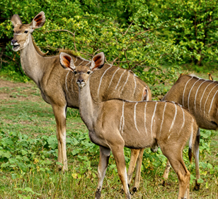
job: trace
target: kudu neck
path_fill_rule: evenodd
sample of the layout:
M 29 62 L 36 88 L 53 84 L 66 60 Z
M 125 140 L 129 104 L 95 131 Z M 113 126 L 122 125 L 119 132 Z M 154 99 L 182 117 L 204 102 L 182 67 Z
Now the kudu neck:
M 89 130 L 93 130 L 93 124 L 94 124 L 97 117 L 98 110 L 100 109 L 100 104 L 94 102 L 91 95 L 90 86 L 90 78 L 89 78 L 86 84 L 83 88 L 79 88 L 79 108 L 81 117 Z
M 45 64 L 44 60 L 45 58 L 40 55 L 39 54 L 35 48 L 31 34 L 28 37 L 29 42 L 28 43 L 20 52 L 20 56 L 22 68 L 27 76 L 33 80 L 37 85 L 42 78 L 44 72 L 44 68 L 43 67 Z

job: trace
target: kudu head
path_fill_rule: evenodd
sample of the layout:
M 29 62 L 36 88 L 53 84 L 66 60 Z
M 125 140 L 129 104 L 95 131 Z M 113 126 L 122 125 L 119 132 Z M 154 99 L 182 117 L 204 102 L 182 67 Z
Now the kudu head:
M 11 21 L 14 27 L 13 31 L 14 31 L 13 39 L 12 39 L 11 43 L 13 51 L 17 51 L 25 48 L 29 42 L 29 40 L 30 34 L 35 30 L 33 29 L 39 28 L 43 26 L 45 22 L 45 15 L 43 11 L 40 12 L 40 13 L 36 15 L 30 24 L 22 24 L 22 22 L 19 16 L 20 15 L 15 14 L 12 16 Z
M 92 59 L 90 66 L 82 65 L 75 66 L 73 60 L 73 59 L 69 54 L 62 52 L 60 54 L 60 62 L 63 68 L 67 70 L 69 70 L 73 72 L 75 76 L 77 84 L 78 84 L 79 88 L 83 88 L 88 80 L 93 71 L 99 69 L 103 67 L 105 59 L 105 56 L 103 52 L 100 53 L 94 56 Z

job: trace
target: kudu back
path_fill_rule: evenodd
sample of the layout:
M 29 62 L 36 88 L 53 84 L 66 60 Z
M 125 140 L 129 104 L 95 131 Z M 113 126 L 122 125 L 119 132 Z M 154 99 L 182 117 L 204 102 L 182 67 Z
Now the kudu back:
M 189 157 L 191 160 L 191 150 L 194 145 L 198 129 L 198 126 L 193 116 L 186 110 L 174 103 L 163 101 L 150 101 L 132 102 L 121 100 L 112 100 L 97 102 L 94 99 L 91 88 L 92 77 L 96 72 L 100 71 L 104 62 L 104 54 L 102 53 L 97 54 L 92 60 L 91 64 L 87 66 L 83 65 L 75 66 L 74 62 L 72 57 L 65 53 L 60 53 L 60 60 L 63 67 L 73 72 L 75 76 L 79 89 L 79 106 L 80 114 L 87 127 L 89 130 L 89 136 L 92 142 L 102 147 L 100 155 L 100 163 L 98 169 L 98 176 L 99 178 L 97 190 L 95 194 L 96 199 L 100 199 L 103 181 L 108 163 L 108 159 L 110 155 L 110 150 L 113 153 L 117 167 L 119 176 L 123 185 L 124 190 L 127 199 L 131 198 L 128 185 L 124 154 L 124 147 L 134 148 L 139 149 L 147 147 L 151 147 L 155 142 L 159 145 L 163 153 L 169 160 L 179 179 L 179 191 L 178 198 L 189 198 L 189 188 L 190 174 L 185 165 L 182 156 L 182 151 L 186 143 L 190 137 L 189 146 Z M 100 87 L 96 83 L 97 88 Z
M 66 151 L 66 117 L 67 107 L 78 108 L 78 88 L 75 81 L 75 75 L 61 68 L 59 55 L 52 56 L 48 56 L 39 49 L 35 43 L 31 34 L 34 30 L 43 26 L 45 22 L 45 16 L 44 12 L 41 12 L 36 15 L 30 24 L 23 24 L 19 16 L 15 14 L 11 19 L 14 29 L 14 35 L 11 43 L 13 51 L 20 51 L 21 64 L 25 74 L 33 80 L 40 90 L 43 99 L 52 106 L 56 121 L 58 145 L 58 161 L 63 164 L 62 170 L 64 171 L 68 169 Z M 91 85 L 92 95 L 95 101 L 101 101 L 113 99 L 115 98 L 128 100 L 132 101 L 151 100 L 151 92 L 148 86 L 131 72 L 118 67 L 107 64 L 105 64 L 103 68 L 92 75 L 91 80 L 92 78 Z M 72 55 L 75 65 L 83 64 L 85 65 L 90 64 L 90 61 L 74 55 Z M 131 158 L 132 166 L 130 164 L 130 168 L 134 168 L 134 164 L 138 155 L 132 155 Z M 136 150 L 132 150 L 135 154 L 140 152 Z M 140 170 L 139 168 L 137 176 L 140 176 Z M 141 154 L 143 154 L 143 150 L 141 150 Z

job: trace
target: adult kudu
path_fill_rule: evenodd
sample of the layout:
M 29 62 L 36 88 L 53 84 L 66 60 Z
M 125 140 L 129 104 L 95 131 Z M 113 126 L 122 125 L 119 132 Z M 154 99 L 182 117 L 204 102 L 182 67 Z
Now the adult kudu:
M 75 74 L 75 78 L 79 88 L 79 106 L 80 114 L 89 131 L 89 136 L 92 142 L 102 147 L 100 154 L 100 163 L 98 169 L 99 178 L 97 190 L 94 198 L 99 199 L 101 195 L 102 186 L 108 163 L 110 151 L 112 151 L 116 164 L 119 176 L 123 186 L 127 199 L 131 198 L 128 186 L 128 182 L 125 164 L 124 151 L 124 147 L 134 148 L 138 149 L 152 146 L 156 143 L 159 145 L 163 153 L 169 160 L 179 179 L 179 190 L 178 199 L 184 198 L 189 199 L 189 188 L 190 174 L 185 165 L 182 156 L 182 151 L 189 138 L 189 160 L 192 155 L 191 149 L 195 142 L 198 129 L 198 126 L 193 116 L 186 110 L 174 103 L 163 101 L 158 102 L 152 101 L 131 102 L 122 100 L 95 101 L 91 90 L 92 76 L 99 71 L 101 71 L 105 61 L 104 53 L 100 53 L 94 56 L 91 63 L 88 66 L 82 63 L 76 66 L 72 57 L 65 53 L 60 53 L 60 60 L 63 67 L 71 71 Z M 94 85 L 98 88 L 98 84 Z
M 22 24 L 20 17 L 16 14 L 12 16 L 11 21 L 14 27 L 14 35 L 11 44 L 14 51 L 20 51 L 20 56 L 22 68 L 27 76 L 31 78 L 36 84 L 40 90 L 43 99 L 52 106 L 56 121 L 58 145 L 58 161 L 63 164 L 62 170 L 64 171 L 68 170 L 66 151 L 66 115 L 67 107 L 78 108 L 79 104 L 78 99 L 78 88 L 75 79 L 75 75 L 72 73 L 63 69 L 60 64 L 60 60 L 59 55 L 51 56 L 46 56 L 36 45 L 31 34 L 35 29 L 43 26 L 45 22 L 45 15 L 43 11 L 36 15 L 30 24 Z M 95 101 L 103 101 L 113 99 L 121 99 L 133 101 L 151 100 L 151 94 L 150 90 L 146 84 L 131 72 L 127 70 L 107 64 L 105 64 L 103 68 L 91 76 L 91 91 Z M 130 180 L 139 153 L 140 151 L 140 159 L 137 160 L 142 162 L 143 149 L 137 150 L 131 149 L 131 159 L 128 174 Z M 89 64 L 91 62 L 80 57 L 72 55 L 75 65 L 84 64 Z M 137 167 L 135 183 L 134 187 L 138 188 L 140 177 L 140 170 L 141 162 L 139 162 Z M 102 149 L 100 146 L 100 152 Z
M 195 118 L 199 127 L 205 129 L 213 130 L 217 130 L 218 126 L 218 81 L 208 80 L 202 79 L 193 75 L 181 75 L 176 82 L 164 97 L 163 100 L 168 100 L 176 102 L 180 104 L 190 112 Z M 168 161 L 168 166 L 165 172 L 165 178 L 168 179 L 168 172 L 170 168 Z M 199 189 L 200 184 L 198 184 L 196 179 L 195 189 Z M 196 172 L 197 179 L 200 179 L 200 174 Z M 198 133 L 198 137 L 201 135 Z M 198 165 L 198 161 L 197 163 L 196 165 Z M 195 159 L 198 160 L 198 158 Z

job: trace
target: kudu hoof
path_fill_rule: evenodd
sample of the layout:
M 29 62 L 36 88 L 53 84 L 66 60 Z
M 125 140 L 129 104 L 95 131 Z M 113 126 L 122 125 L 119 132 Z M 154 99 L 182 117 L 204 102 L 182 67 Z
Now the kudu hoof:
M 98 189 L 95 194 L 95 199 L 100 199 L 101 195 L 101 191 Z
M 200 188 L 200 183 L 199 183 L 196 181 L 194 188 L 195 191 L 198 191 Z
M 130 193 L 132 195 L 136 192 L 139 190 L 137 189 L 139 188 L 133 187 Z
M 161 185 L 165 187 L 166 185 L 166 183 L 164 179 Z

